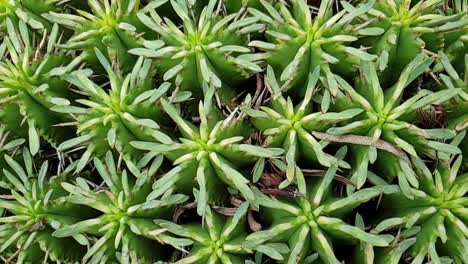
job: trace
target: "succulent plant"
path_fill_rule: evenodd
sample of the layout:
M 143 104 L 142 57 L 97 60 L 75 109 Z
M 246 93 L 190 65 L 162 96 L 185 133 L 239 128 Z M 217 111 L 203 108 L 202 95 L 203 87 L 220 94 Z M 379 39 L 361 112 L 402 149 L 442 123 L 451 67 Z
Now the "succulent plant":
M 83 61 L 88 62 L 88 67 L 92 67 L 96 70 L 102 69 L 95 54 L 94 49 L 97 48 L 102 51 L 104 55 L 114 63 L 119 65 L 125 73 L 130 71 L 137 58 L 128 53 L 128 50 L 141 46 L 141 33 L 145 28 L 139 21 L 136 16 L 140 7 L 139 0 L 106 0 L 102 1 L 94 0 L 87 0 L 88 4 L 90 8 L 90 12 L 83 10 L 76 10 L 77 15 L 65 13 L 52 12 L 42 15 L 51 22 L 59 24 L 73 31 L 74 35 L 64 44 L 59 45 L 63 49 L 83 51 L 80 57 Z
M 11 137 L 11 133 L 7 130 L 5 125 L 0 125 L 0 168 L 6 168 L 8 165 L 4 159 L 3 157 L 5 154 L 9 155 L 13 155 L 18 153 L 19 148 L 26 140 L 22 138 L 18 138 L 14 139 L 14 137 Z M 6 189 L 10 186 L 3 181 L 4 178 L 3 171 L 0 171 L 0 188 L 2 188 Z M 0 193 L 2 193 L 1 189 Z
M 244 14 L 244 12 L 248 11 L 249 8 L 254 8 L 258 10 L 263 12 L 267 10 L 266 9 L 263 3 L 259 0 L 244 0 L 240 1 L 234 0 L 226 0 L 225 2 L 224 0 L 225 8 L 227 13 L 235 13 Z M 284 0 L 266 0 L 265 2 L 270 4 L 274 7 L 277 3 L 281 3 L 285 5 L 285 6 L 289 6 L 289 2 Z M 314 9 L 319 10 L 318 9 L 312 2 L 314 1 L 308 0 L 307 4 L 309 9 Z
M 44 18 L 43 19 L 42 14 L 45 14 L 51 11 L 57 11 L 59 4 L 63 0 L 49 0 L 45 1 L 23 0 L 0 0 L 0 29 L 4 29 L 7 25 L 6 20 L 10 19 L 16 26 L 20 20 L 27 25 L 30 29 L 41 31 L 52 28 L 52 24 Z M 3 35 L 4 31 L 2 30 L 0 33 L 0 39 Z
M 177 191 L 185 193 L 190 193 L 194 187 L 199 186 L 198 205 L 198 214 L 204 214 L 207 203 L 222 204 L 228 193 L 220 192 L 220 188 L 224 189 L 228 186 L 237 189 L 244 197 L 252 202 L 256 199 L 248 184 L 250 180 L 243 175 L 240 169 L 253 162 L 260 157 L 269 157 L 281 155 L 284 150 L 278 149 L 268 149 L 240 143 L 250 137 L 251 127 L 240 119 L 232 115 L 225 119 L 222 115 L 212 104 L 212 98 L 214 94 L 214 88 L 207 88 L 207 94 L 204 102 L 200 101 L 199 110 L 200 125 L 197 127 L 182 118 L 175 107 L 165 100 L 161 98 L 161 104 L 163 108 L 176 124 L 182 136 L 179 143 L 165 144 L 146 142 L 132 142 L 131 144 L 136 148 L 150 151 L 153 155 L 161 153 L 173 162 L 174 167 L 154 183 L 153 187 L 154 191 L 150 194 L 150 198 L 156 198 L 166 193 Z
M 328 133 L 338 135 L 335 139 L 332 135 L 328 140 L 334 140 L 351 143 L 354 170 L 351 178 L 356 184 L 358 189 L 363 186 L 367 178 L 368 164 L 377 164 L 382 172 L 390 179 L 397 177 L 402 191 L 410 197 L 412 197 L 408 190 L 410 185 L 418 188 L 418 180 L 411 168 L 411 162 L 406 154 L 410 154 L 411 160 L 417 160 L 428 156 L 434 158 L 447 156 L 440 153 L 459 154 L 461 150 L 449 144 L 437 141 L 455 137 L 455 132 L 437 127 L 432 127 L 425 129 L 418 127 L 418 113 L 432 108 L 432 104 L 440 104 L 458 94 L 459 89 L 448 89 L 433 93 L 427 90 L 421 90 L 415 95 L 408 99 L 404 100 L 403 93 L 414 80 L 432 64 L 432 60 L 421 53 L 407 66 L 396 83 L 385 91 L 379 82 L 374 63 L 362 63 L 361 68 L 361 77 L 356 80 L 354 89 L 346 82 L 338 76 L 338 82 L 345 92 L 339 92 L 334 106 L 338 110 L 345 110 L 351 107 L 360 107 L 364 110 L 362 114 L 350 120 L 345 126 L 329 128 Z M 348 191 L 354 188 L 349 186 Z
M 440 73 L 439 76 L 442 83 L 442 87 L 448 89 L 460 89 L 458 96 L 455 97 L 446 104 L 446 110 L 449 116 L 448 119 L 451 122 L 448 125 L 449 128 L 453 128 L 457 131 L 461 131 L 466 129 L 468 125 L 468 108 L 468 73 L 465 71 L 468 71 L 468 55 L 464 56 L 465 65 L 464 68 L 465 69 L 463 75 L 459 75 L 453 66 L 450 62 L 447 56 L 443 52 L 439 52 L 438 56 L 441 64 L 444 69 L 444 73 Z
M 270 90 L 272 95 L 269 103 L 270 107 L 265 106 L 261 106 L 259 110 L 248 108 L 244 108 L 244 112 L 251 117 L 251 120 L 255 127 L 264 134 L 266 138 L 263 143 L 265 145 L 284 149 L 288 168 L 287 173 L 287 179 L 292 182 L 294 178 L 297 159 L 319 162 L 319 164 L 329 167 L 334 162 L 335 158 L 331 155 L 325 153 L 322 146 L 313 135 L 314 132 L 324 132 L 338 123 L 352 118 L 365 111 L 359 108 L 349 109 L 339 113 L 327 112 L 329 113 L 315 112 L 312 105 L 312 98 L 318 89 L 316 85 L 319 77 L 319 70 L 317 67 L 309 78 L 306 93 L 302 102 L 296 106 L 293 105 L 291 98 L 285 99 L 281 92 L 272 68 L 268 66 L 266 77 L 267 86 Z M 349 168 L 349 164 L 340 160 L 340 166 Z
M 447 127 L 459 133 L 465 131 L 468 127 L 468 55 L 464 56 L 465 65 L 464 66 L 464 73 L 459 74 L 443 51 L 438 53 L 440 64 L 444 67 L 444 72 L 439 74 L 442 85 L 440 86 L 444 89 L 460 89 L 458 96 L 454 97 L 449 101 L 444 104 L 443 109 L 440 109 L 442 113 L 438 114 L 443 116 Z M 468 149 L 468 143 L 464 139 L 460 145 L 460 149 L 464 150 Z M 467 155 L 464 155 L 464 160 L 462 166 L 464 168 L 468 167 L 468 159 Z
M 131 49 L 129 53 L 155 59 L 159 68 L 163 74 L 164 81 L 173 80 L 176 89 L 192 91 L 196 97 L 203 98 L 203 83 L 207 83 L 212 86 L 217 88 L 217 92 L 225 99 L 232 99 L 235 94 L 233 88 L 240 85 L 243 80 L 262 70 L 255 62 L 256 58 L 247 44 L 247 34 L 253 31 L 257 31 L 263 25 L 255 23 L 259 20 L 251 17 L 237 19 L 236 13 L 223 17 L 219 15 L 218 0 L 211 0 L 199 15 L 194 18 L 188 8 L 188 1 L 178 1 L 170 0 L 171 4 L 183 23 L 183 30 L 178 29 L 177 24 L 166 18 L 162 18 L 154 9 L 145 9 L 137 15 L 141 21 L 149 28 L 157 32 L 159 38 L 155 40 L 148 40 L 143 43 L 144 48 Z
M 132 162 L 139 152 L 130 146 L 129 142 L 136 140 L 144 140 L 159 141 L 169 144 L 173 141 L 159 130 L 160 126 L 157 122 L 164 121 L 163 111 L 154 104 L 168 91 L 170 83 L 162 83 L 158 88 L 154 88 L 152 79 L 153 73 L 151 66 L 151 61 L 139 58 L 131 73 L 124 75 L 114 71 L 102 53 L 96 48 L 96 55 L 110 77 L 110 89 L 101 87 L 90 79 L 92 72 L 88 70 L 78 70 L 64 77 L 69 82 L 79 89 L 81 93 L 87 95 L 88 99 L 80 99 L 76 101 L 87 108 L 68 105 L 56 105 L 52 109 L 58 112 L 72 114 L 78 124 L 77 132 L 78 136 L 64 142 L 58 146 L 58 150 L 65 150 L 85 145 L 86 149 L 79 162 L 76 170 L 82 170 L 94 154 L 102 157 L 109 149 L 114 149 L 123 155 L 127 162 Z
M 6 210 L 0 218 L 0 254 L 7 259 L 16 259 L 16 263 L 35 263 L 51 261 L 59 261 L 70 262 L 80 260 L 86 250 L 87 241 L 85 237 L 78 235 L 68 238 L 57 238 L 51 235 L 59 227 L 73 224 L 81 220 L 91 213 L 87 208 L 66 202 L 66 192 L 60 185 L 67 177 L 71 170 L 66 170 L 60 175 L 49 177 L 49 166 L 47 161 L 41 165 L 39 172 L 35 171 L 31 155 L 26 149 L 23 153 L 24 167 L 10 156 L 5 155 L 4 159 L 8 166 L 2 168 L 5 179 L 1 185 L 10 188 L 11 195 L 1 195 L 0 200 L 0 208 Z
M 375 263 L 375 256 L 374 247 L 372 244 L 365 241 L 360 241 L 358 245 L 356 245 L 355 250 L 352 261 L 351 263 L 355 263 L 368 264 Z M 364 219 L 362 215 L 358 213 L 356 213 L 355 220 L 355 226 L 359 228 L 364 231 L 366 230 L 366 226 L 364 222 Z
M 378 0 L 371 11 L 361 16 L 362 26 L 369 27 L 374 27 L 380 29 L 381 34 L 374 36 L 370 36 L 359 41 L 359 44 L 371 47 L 370 52 L 379 56 L 378 63 L 378 69 L 385 72 L 381 78 L 384 83 L 396 81 L 403 70 L 416 56 L 422 52 L 436 52 L 442 48 L 444 44 L 445 32 L 449 32 L 464 29 L 468 23 L 468 18 L 465 11 L 449 15 L 434 12 L 437 8 L 445 2 L 443 0 L 425 1 L 397 0 Z
M 444 52 L 447 53 L 450 60 L 456 70 L 461 74 L 466 69 L 466 65 L 464 57 L 468 52 L 468 44 L 467 46 L 468 38 L 468 26 L 464 26 L 458 30 L 450 32 L 445 33 L 444 40 Z M 449 1 L 452 2 L 452 6 L 446 5 L 447 7 L 444 13 L 447 15 L 453 15 L 457 14 L 464 13 L 466 18 L 466 14 L 468 10 L 468 5 L 462 1 L 459 0 Z
M 265 264 L 270 263 L 306 264 L 315 263 L 388 264 L 411 263 L 468 264 L 468 188 L 468 146 L 467 135 L 468 89 L 467 54 L 468 6 L 465 0 L 99 0 L 0 0 L 0 263 L 126 264 L 205 263 Z
M 244 246 L 248 248 L 259 245 L 266 241 L 277 242 L 287 242 L 291 251 L 283 263 L 297 263 L 298 260 L 306 262 L 306 258 L 316 252 L 323 263 L 341 263 L 333 251 L 333 239 L 341 239 L 355 241 L 364 241 L 374 246 L 385 247 L 393 237 L 389 236 L 379 236 L 368 233 L 357 227 L 343 221 L 345 215 L 358 206 L 384 193 L 392 193 L 398 191 L 398 187 L 391 185 L 371 187 L 338 199 L 333 196 L 332 183 L 338 168 L 338 161 L 335 161 L 324 177 L 318 180 L 312 179 L 305 179 L 301 169 L 296 170 L 297 189 L 293 197 L 279 197 L 271 198 L 257 190 L 257 201 L 260 205 L 260 215 L 271 224 L 269 229 L 256 232 L 248 236 Z M 339 149 L 336 155 L 337 159 L 343 159 L 346 153 L 346 147 Z
M 177 235 L 187 238 L 193 241 L 191 254 L 175 263 L 181 264 L 196 263 L 242 263 L 251 256 L 254 250 L 243 246 L 247 232 L 247 224 L 246 215 L 249 208 L 249 202 L 244 202 L 236 211 L 234 215 L 228 218 L 219 214 L 214 212 L 208 207 L 202 224 L 196 223 L 187 224 L 182 226 L 177 225 L 172 222 L 163 220 L 158 222 L 162 227 Z M 276 243 L 259 245 L 255 250 L 265 254 L 277 260 L 282 260 L 283 258 L 280 252 L 287 252 L 288 248 L 284 244 Z
M 105 165 L 98 159 L 94 158 L 94 165 L 105 183 L 106 187 L 94 188 L 83 178 L 75 178 L 76 184 L 62 183 L 62 187 L 70 193 L 66 200 L 69 204 L 85 205 L 102 212 L 97 217 L 88 219 L 62 227 L 54 232 L 53 236 L 59 238 L 82 234 L 91 236 L 91 246 L 83 257 L 83 261 L 89 261 L 89 263 L 112 263 L 116 261 L 123 263 L 137 262 L 142 263 L 151 263 L 162 258 L 164 251 L 163 244 L 172 244 L 178 246 L 184 246 L 188 241 L 169 236 L 153 221 L 157 219 L 170 219 L 175 206 L 186 201 L 189 198 L 181 194 L 176 194 L 164 197 L 158 200 L 146 198 L 151 191 L 152 180 L 162 161 L 162 155 L 153 163 L 150 170 L 146 170 L 133 177 L 116 166 L 113 155 L 109 151 L 105 158 Z
M 463 156 L 457 155 L 450 160 L 440 162 L 433 173 L 421 163 L 418 172 L 420 184 L 419 189 L 409 189 L 414 195 L 414 199 L 409 199 L 400 193 L 395 193 L 384 196 L 382 203 L 383 214 L 386 219 L 373 229 L 376 233 L 391 229 L 409 230 L 415 228 L 420 231 L 414 234 L 415 240 L 407 249 L 405 254 L 414 258 L 411 263 L 423 263 L 427 258 L 436 263 L 441 261 L 440 256 L 447 256 L 455 263 L 464 263 L 468 262 L 467 250 L 468 228 L 466 224 L 468 220 L 468 215 L 466 211 L 466 206 L 468 201 L 466 197 L 468 174 L 460 170 Z
M 0 85 L 0 106 L 0 119 L 12 133 L 20 132 L 19 136 L 27 136 L 29 140 L 30 152 L 35 155 L 39 150 L 41 137 L 53 145 L 57 145 L 62 141 L 68 138 L 73 131 L 67 128 L 54 126 L 69 121 L 68 116 L 50 111 L 55 103 L 68 104 L 75 96 L 68 88 L 67 82 L 57 75 L 58 71 L 66 72 L 76 66 L 72 58 L 55 46 L 59 41 L 59 27 L 54 25 L 50 35 L 46 34 L 42 37 L 29 34 L 26 24 L 21 20 L 17 30 L 12 25 L 12 21 L 7 17 L 8 33 L 0 46 Z M 21 127 L 27 127 L 27 135 L 21 134 Z
M 320 70 L 321 82 L 326 89 L 323 94 L 322 110 L 327 111 L 331 95 L 336 96 L 339 88 L 334 74 L 351 77 L 357 70 L 353 67 L 361 60 L 367 61 L 376 59 L 376 55 L 371 55 L 362 50 L 352 47 L 352 43 L 356 41 L 360 35 L 374 34 L 372 29 L 360 30 L 351 24 L 354 18 L 367 11 L 372 7 L 373 1 L 361 6 L 350 12 L 343 10 L 336 14 L 332 13 L 333 1 L 321 1 L 320 8 L 317 16 L 313 19 L 305 0 L 297 0 L 289 1 L 289 8 L 283 3 L 278 3 L 277 9 L 265 0 L 260 0 L 267 12 L 262 12 L 256 9 L 248 8 L 249 12 L 268 26 L 266 32 L 267 42 L 256 40 L 251 41 L 249 45 L 267 51 L 266 60 L 280 77 L 282 90 L 290 90 L 291 94 L 297 97 L 301 97 L 305 95 L 311 74 L 318 66 Z

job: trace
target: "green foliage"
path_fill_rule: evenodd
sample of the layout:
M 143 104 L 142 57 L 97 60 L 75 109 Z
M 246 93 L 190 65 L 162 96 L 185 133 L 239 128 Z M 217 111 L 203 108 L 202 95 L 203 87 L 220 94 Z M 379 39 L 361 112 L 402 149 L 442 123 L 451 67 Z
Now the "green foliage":
M 231 187 L 236 189 L 250 201 L 254 203 L 255 197 L 248 185 L 249 181 L 238 169 L 253 163 L 260 157 L 264 158 L 282 155 L 283 149 L 263 149 L 259 147 L 240 143 L 250 135 L 251 128 L 248 124 L 232 115 L 224 119 L 211 102 L 214 92 L 214 88 L 208 88 L 204 102 L 200 101 L 199 108 L 200 127 L 195 126 L 181 117 L 176 108 L 163 98 L 161 101 L 162 107 L 178 126 L 182 135 L 178 142 L 170 144 L 164 144 L 144 142 L 132 142 L 131 144 L 136 148 L 150 151 L 151 155 L 162 154 L 173 162 L 174 167 L 155 182 L 152 193 L 149 197 L 156 198 L 166 193 L 179 190 L 186 193 L 191 192 L 193 187 L 199 185 L 198 196 L 198 213 L 203 214 L 208 203 L 218 203 L 227 197 L 228 192 L 219 192 L 219 188 Z
M 25 23 L 20 20 L 18 30 L 13 26 L 13 22 L 8 18 L 6 19 L 8 36 L 4 38 L 0 48 L 0 59 L 0 83 L 1 89 L 0 96 L 1 100 L 0 119 L 12 132 L 18 131 L 20 136 L 24 136 L 19 130 L 23 129 L 23 124 L 27 127 L 30 150 L 33 155 L 39 151 L 40 145 L 40 136 L 54 146 L 61 141 L 68 138 L 73 131 L 69 129 L 55 126 L 56 125 L 70 120 L 65 116 L 54 112 L 49 109 L 56 104 L 68 105 L 75 96 L 68 90 L 66 81 L 57 72 L 66 72 L 72 69 L 75 65 L 71 57 L 61 50 L 55 47 L 59 40 L 59 28 L 57 24 L 53 26 L 50 36 L 45 35 L 42 40 L 35 35 L 31 36 Z M 60 67 L 69 63 L 68 67 Z
M 8 165 L 4 159 L 4 155 L 11 155 L 9 156 L 16 154 L 19 148 L 26 140 L 22 138 L 18 138 L 14 139 L 13 138 L 8 130 L 7 130 L 5 125 L 0 125 L 0 167 L 5 169 Z M 6 189 L 8 189 L 9 185 L 4 182 L 6 181 L 3 181 L 4 177 L 3 171 L 0 171 L 0 188 Z M 3 193 L 1 189 L 0 189 L 0 193 Z
M 253 73 L 263 71 L 255 62 L 256 58 L 247 44 L 246 34 L 262 29 L 262 25 L 255 22 L 259 20 L 251 17 L 239 19 L 238 14 L 232 14 L 225 17 L 220 16 L 219 8 L 215 10 L 219 4 L 217 0 L 211 0 L 199 15 L 193 17 L 186 2 L 170 0 L 171 5 L 183 24 L 183 30 L 179 29 L 175 23 L 165 17 L 161 18 L 157 11 L 151 8 L 151 3 L 143 12 L 138 14 L 139 19 L 149 28 L 155 31 L 158 35 L 158 40 L 148 40 L 143 42 L 144 48 L 131 49 L 130 53 L 155 59 L 160 70 L 164 73 L 163 77 L 164 81 L 172 80 L 175 84 L 176 89 L 187 90 L 192 92 L 200 98 L 203 94 L 203 83 L 207 83 L 216 88 L 223 98 L 230 99 L 234 97 L 233 88 L 240 85 L 242 80 L 249 78 Z
M 324 132 L 338 122 L 345 121 L 358 115 L 364 111 L 358 108 L 353 109 L 349 109 L 339 113 L 331 113 L 313 112 L 312 101 L 319 75 L 319 71 L 318 67 L 309 78 L 308 88 L 302 102 L 296 106 L 293 105 L 291 98 L 285 99 L 282 94 L 271 67 L 267 68 L 267 84 L 271 91 L 272 96 L 270 104 L 271 108 L 264 106 L 260 107 L 261 111 L 247 108 L 243 111 L 251 117 L 252 122 L 258 130 L 267 136 L 263 144 L 275 147 L 282 148 L 286 151 L 285 157 L 287 162 L 287 179 L 292 182 L 295 174 L 296 160 L 302 158 L 311 161 L 318 161 L 321 165 L 329 167 L 336 160 L 333 156 L 325 154 L 322 149 L 322 145 L 314 138 L 313 132 Z M 340 167 L 350 168 L 346 162 L 340 161 Z
M 51 29 L 52 23 L 46 20 L 42 15 L 52 11 L 57 11 L 60 0 L 37 1 L 31 0 L 0 0 L 0 28 L 4 29 L 7 25 L 7 20 L 11 20 L 16 25 L 20 21 L 28 25 L 28 27 L 34 30 L 42 31 Z M 4 36 L 3 35 L 4 31 L 2 30 L 0 37 Z
M 124 72 L 129 72 L 136 60 L 132 55 L 128 54 L 127 50 L 141 46 L 141 41 L 139 33 L 144 27 L 139 21 L 136 16 L 139 9 L 139 5 L 137 0 L 112 0 L 108 1 L 88 0 L 90 11 L 82 10 L 76 10 L 77 15 L 72 14 L 53 12 L 44 15 L 49 21 L 59 24 L 73 31 L 74 35 L 68 39 L 67 43 L 61 45 L 62 48 L 72 50 L 79 50 L 83 52 L 81 56 L 82 60 L 89 62 L 89 65 L 95 65 L 99 71 L 99 64 L 94 49 L 97 48 L 104 52 L 105 56 L 113 61 L 118 61 Z
M 167 221 L 158 221 L 163 227 L 177 235 L 191 239 L 193 243 L 192 253 L 188 256 L 178 261 L 177 263 L 216 263 L 221 262 L 236 263 L 240 263 L 246 260 L 248 255 L 253 253 L 252 249 L 243 246 L 246 237 L 247 225 L 246 215 L 249 208 L 249 203 L 244 201 L 232 217 L 227 218 L 211 211 L 207 206 L 203 225 L 195 223 L 185 225 L 181 227 Z M 282 260 L 281 252 L 289 251 L 286 245 L 278 243 L 259 245 L 255 250 L 264 253 L 277 260 Z
M 460 73 L 457 72 L 454 67 L 450 62 L 447 56 L 443 52 L 439 52 L 438 57 L 439 55 L 440 65 L 442 65 L 444 69 L 444 73 L 439 74 L 439 77 L 442 83 L 442 89 L 459 89 L 458 97 L 457 95 L 451 100 L 447 110 L 450 116 L 450 122 L 447 127 L 457 130 L 455 131 L 463 131 L 468 125 L 468 79 L 467 75 L 468 67 L 468 55 L 464 55 L 464 71 Z
M 352 120 L 342 127 L 335 127 L 328 130 L 332 134 L 338 135 L 349 134 L 367 136 L 366 140 L 360 143 L 359 138 L 349 142 L 353 144 L 354 173 L 351 178 L 356 184 L 359 189 L 366 183 L 368 164 L 376 163 L 385 175 L 391 179 L 396 176 L 402 190 L 410 198 L 414 197 L 409 192 L 410 185 L 418 189 L 419 182 L 410 166 L 410 158 L 415 162 L 419 162 L 423 155 L 434 158 L 449 159 L 448 154 L 459 154 L 461 150 L 449 144 L 436 141 L 450 139 L 456 135 L 453 131 L 446 129 L 422 129 L 417 126 L 418 111 L 424 111 L 434 104 L 440 104 L 459 94 L 459 89 L 447 89 L 434 93 L 427 90 L 421 90 L 415 95 L 403 102 L 403 94 L 408 85 L 432 64 L 432 60 L 421 53 L 405 68 L 397 82 L 385 91 L 380 84 L 374 64 L 366 63 L 361 64 L 361 77 L 356 79 L 354 90 L 344 79 L 338 78 L 341 87 L 345 90 L 337 96 L 335 108 L 341 110 L 357 107 L 362 109 L 363 113 Z M 399 148 L 398 152 L 393 148 L 395 145 Z M 393 149 L 387 148 L 389 142 Z
M 412 263 L 423 263 L 427 255 L 432 261 L 437 262 L 442 261 L 439 256 L 447 256 L 456 263 L 464 263 L 468 261 L 466 253 L 468 249 L 466 241 L 468 233 L 467 223 L 468 219 L 466 208 L 468 201 L 466 197 L 468 174 L 461 172 L 460 168 L 462 161 L 462 157 L 458 155 L 453 157 L 453 161 L 441 162 L 432 174 L 427 167 L 423 166 L 417 171 L 420 182 L 420 189 L 410 189 L 415 197 L 412 201 L 400 193 L 396 193 L 386 196 L 383 200 L 383 204 L 385 219 L 372 230 L 379 232 L 385 230 L 399 228 L 405 231 L 417 229 L 414 236 L 416 240 L 406 249 L 409 255 L 415 258 Z M 389 253 L 381 257 L 388 260 L 394 259 L 392 263 L 397 260 Z M 397 241 L 402 244 L 409 243 L 404 241 Z
M 331 184 L 338 168 L 338 160 L 329 169 L 324 177 L 318 181 L 305 179 L 301 169 L 296 170 L 299 197 L 293 201 L 285 199 L 272 199 L 257 191 L 257 199 L 261 207 L 261 214 L 271 225 L 269 229 L 260 231 L 250 235 L 246 239 L 246 247 L 258 246 L 265 241 L 284 242 L 289 244 L 290 252 L 284 262 L 289 264 L 296 263 L 296 259 L 304 259 L 312 253 L 318 253 L 320 259 L 325 263 L 340 263 L 333 251 L 333 238 L 338 239 L 364 241 L 374 246 L 387 247 L 392 236 L 379 236 L 367 233 L 357 227 L 348 224 L 342 220 L 346 214 L 361 204 L 384 193 L 388 194 L 398 192 L 398 187 L 389 185 L 383 186 L 377 186 L 356 192 L 346 197 L 339 199 L 334 198 L 331 189 Z M 346 154 L 346 146 L 336 153 L 337 159 L 342 159 Z
M 98 159 L 94 159 L 94 165 L 105 183 L 106 187 L 97 189 L 92 189 L 84 178 L 75 178 L 76 184 L 62 183 L 61 187 L 71 194 L 65 200 L 68 204 L 85 205 L 101 212 L 99 216 L 59 228 L 52 235 L 58 238 L 74 236 L 81 234 L 98 235 L 96 239 L 91 238 L 91 246 L 81 260 L 92 263 L 106 261 L 112 262 L 117 260 L 121 263 L 129 263 L 130 259 L 139 263 L 151 263 L 160 259 L 164 252 L 161 244 L 170 244 L 176 246 L 184 246 L 188 242 L 181 239 L 173 238 L 165 234 L 153 220 L 170 218 L 171 212 L 177 204 L 183 203 L 189 197 L 179 194 L 164 197 L 159 200 L 147 199 L 147 195 L 151 192 L 152 179 L 162 160 L 162 156 L 153 163 L 150 170 L 146 170 L 133 177 L 128 175 L 127 171 L 117 168 L 112 153 L 108 152 L 105 158 L 105 165 Z
M 0 0 L 0 263 L 162 264 L 166 263 L 253 264 L 281 263 L 294 264 L 350 263 L 357 264 L 441 263 L 468 264 L 468 142 L 466 138 L 468 123 L 468 6 L 465 0 L 160 0 Z
M 382 80 L 391 82 L 396 80 L 401 71 L 419 54 L 424 50 L 428 50 L 434 52 L 438 51 L 446 45 L 445 41 L 445 37 L 449 37 L 445 33 L 466 27 L 468 24 L 468 18 L 464 11 L 448 15 L 434 11 L 445 2 L 443 0 L 425 1 L 397 0 L 378 0 L 373 10 L 361 16 L 362 23 L 367 27 L 374 27 L 380 29 L 381 34 L 362 39 L 360 45 L 372 46 L 371 52 L 379 56 L 378 63 L 379 70 L 384 71 Z
M 66 179 L 70 171 L 65 171 L 60 175 L 49 177 L 49 166 L 47 161 L 40 166 L 39 172 L 35 172 L 33 161 L 28 151 L 24 149 L 22 162 L 25 167 L 9 156 L 5 154 L 4 159 L 8 166 L 3 167 L 3 172 L 5 179 L 1 184 L 11 190 L 11 195 L 3 195 L 0 199 L 0 208 L 5 210 L 6 214 L 0 218 L 0 253 L 7 258 L 16 256 L 18 263 L 37 263 L 41 261 L 78 261 L 86 251 L 87 240 L 84 236 L 76 235 L 70 238 L 57 238 L 52 235 L 55 229 L 73 224 L 90 215 L 90 210 L 85 207 L 70 203 L 65 199 L 66 191 L 60 186 Z
M 81 94 L 87 95 L 87 99 L 77 99 L 78 103 L 91 109 L 64 104 L 54 106 L 52 110 L 65 114 L 69 114 L 76 119 L 78 126 L 77 132 L 78 136 L 64 142 L 57 147 L 60 151 L 87 144 L 87 150 L 81 158 L 77 168 L 79 170 L 84 168 L 93 154 L 103 156 L 109 149 L 115 149 L 131 161 L 138 153 L 128 144 L 134 140 L 154 140 L 169 144 L 173 141 L 159 130 L 161 126 L 156 122 L 165 120 L 161 109 L 155 105 L 162 96 L 168 91 L 170 83 L 163 83 L 157 88 L 153 89 L 151 62 L 140 57 L 130 74 L 123 76 L 118 72 L 114 72 L 109 63 L 98 49 L 95 49 L 96 55 L 109 75 L 110 89 L 104 89 L 90 80 L 91 70 L 79 70 L 65 76 L 64 79 L 79 89 Z
M 362 50 L 354 48 L 350 45 L 358 40 L 358 36 L 372 33 L 360 31 L 348 24 L 358 16 L 368 11 L 373 6 L 373 1 L 352 10 L 344 10 L 334 15 L 332 11 L 333 1 L 321 1 L 320 7 L 317 16 L 313 19 L 305 0 L 294 0 L 287 4 L 279 4 L 276 8 L 264 0 L 260 0 L 267 12 L 262 12 L 256 9 L 248 9 L 251 14 L 267 25 L 266 36 L 268 42 L 253 40 L 249 45 L 267 51 L 267 61 L 273 68 L 280 78 L 284 90 L 291 90 L 291 93 L 297 96 L 304 96 L 312 73 L 318 66 L 320 70 L 321 82 L 326 89 L 324 93 L 324 102 L 330 101 L 330 95 L 335 96 L 339 90 L 335 74 L 339 74 L 343 76 L 350 76 L 356 72 L 353 64 L 359 64 L 360 60 L 369 61 L 374 60 L 378 57 L 369 54 Z M 329 104 L 325 103 L 321 105 L 323 111 L 327 111 Z

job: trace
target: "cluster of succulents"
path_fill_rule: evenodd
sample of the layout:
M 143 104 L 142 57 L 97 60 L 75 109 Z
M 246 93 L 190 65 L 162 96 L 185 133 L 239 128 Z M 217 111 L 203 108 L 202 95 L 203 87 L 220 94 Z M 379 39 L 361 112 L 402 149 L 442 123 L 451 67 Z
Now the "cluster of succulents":
M 310 263 L 413 263 L 443 263 L 468 264 L 468 4 L 463 0 L 361 0 L 355 1 L 251 0 L 0 0 L 0 263 L 180 263 L 242 263 L 251 264 L 272 263 L 303 264 Z

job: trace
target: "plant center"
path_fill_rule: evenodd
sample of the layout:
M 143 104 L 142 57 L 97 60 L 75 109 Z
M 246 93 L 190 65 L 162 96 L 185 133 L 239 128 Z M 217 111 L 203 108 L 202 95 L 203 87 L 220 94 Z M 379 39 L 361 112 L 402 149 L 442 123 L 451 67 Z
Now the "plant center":
M 203 40 L 198 32 L 194 32 L 193 34 L 188 35 L 187 39 L 190 45 L 190 49 L 193 50 L 199 49 L 196 47 L 200 47 L 204 46 Z

